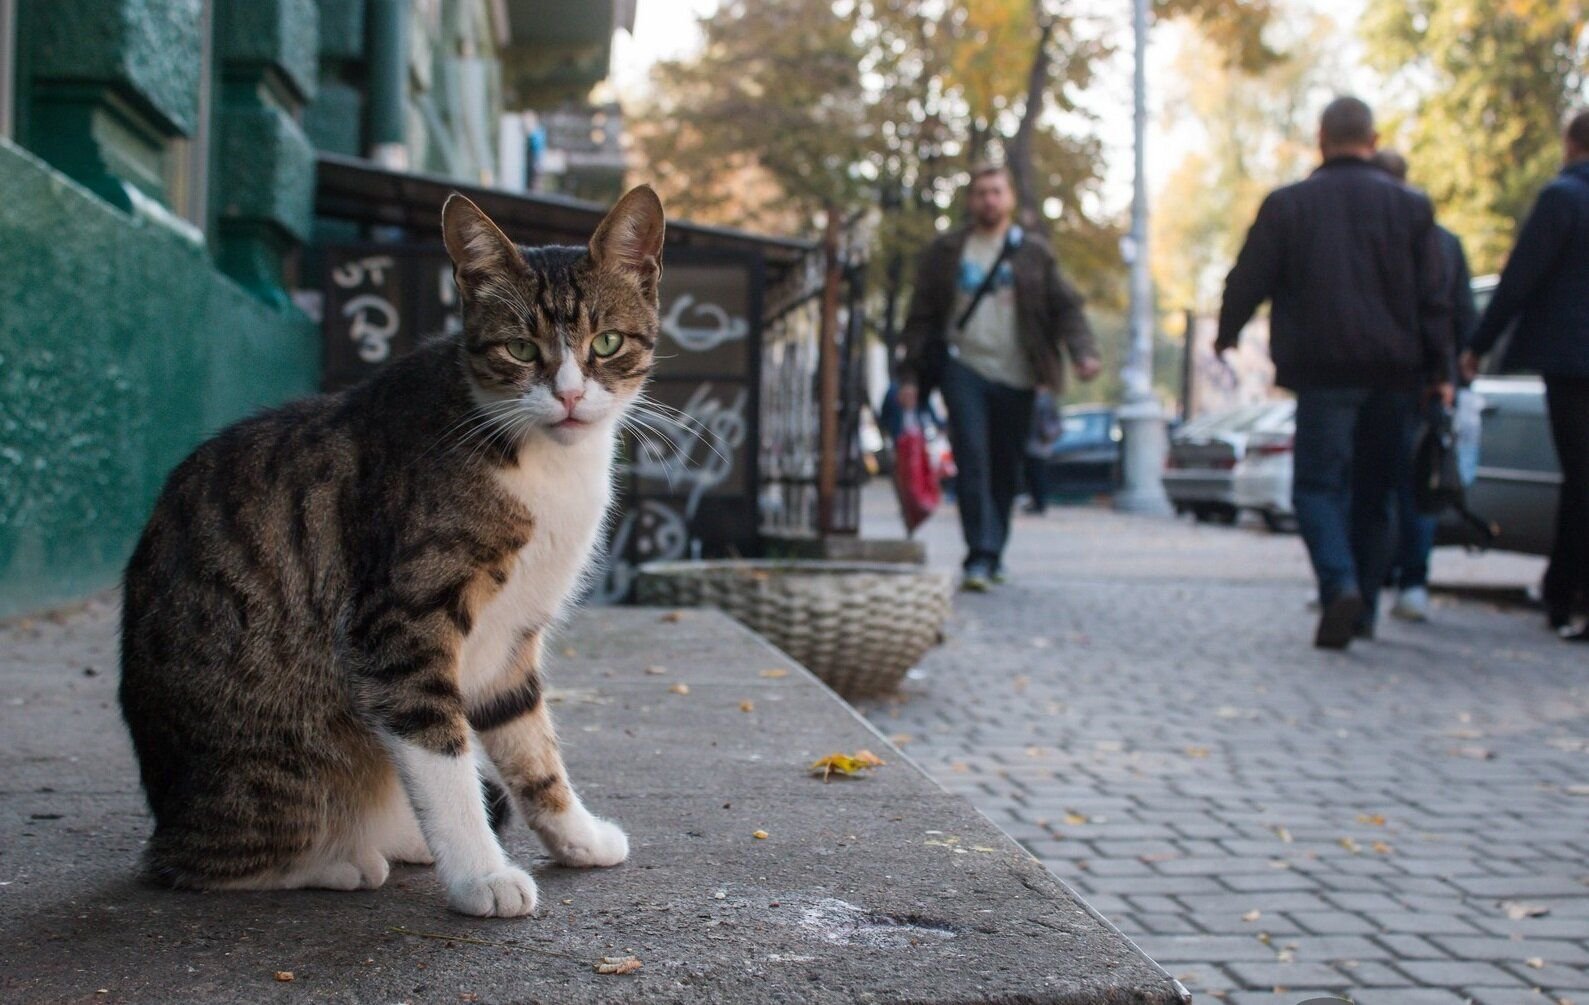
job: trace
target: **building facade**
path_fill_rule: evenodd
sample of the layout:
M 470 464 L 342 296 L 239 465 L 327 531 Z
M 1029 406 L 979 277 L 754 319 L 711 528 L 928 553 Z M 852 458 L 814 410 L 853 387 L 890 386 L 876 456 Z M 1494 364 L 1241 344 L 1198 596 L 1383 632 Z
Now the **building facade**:
M 498 123 L 505 109 L 565 100 L 604 77 L 612 31 L 632 22 L 633 4 L 624 0 L 0 0 L 0 617 L 74 597 L 114 583 L 168 470 L 199 441 L 238 417 L 317 388 L 321 353 L 317 325 L 297 306 L 296 292 L 315 285 L 315 243 L 345 235 L 314 217 L 317 152 L 363 157 L 384 165 L 490 186 L 498 178 Z

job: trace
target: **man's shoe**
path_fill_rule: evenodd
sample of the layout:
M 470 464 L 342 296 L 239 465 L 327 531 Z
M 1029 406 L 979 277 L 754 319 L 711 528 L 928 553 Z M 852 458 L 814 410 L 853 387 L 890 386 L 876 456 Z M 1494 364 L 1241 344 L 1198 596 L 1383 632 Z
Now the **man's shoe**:
M 1354 591 L 1340 594 L 1325 605 L 1316 631 L 1315 647 L 1330 649 L 1346 649 L 1353 638 L 1364 611 L 1364 604 L 1361 596 Z
M 1427 588 L 1419 586 L 1401 590 L 1391 612 L 1393 616 L 1411 622 L 1424 622 L 1428 620 L 1429 612 L 1429 596 Z
M 1557 634 L 1563 641 L 1572 642 L 1589 642 L 1589 623 L 1575 629 L 1571 627 L 1564 627 L 1558 630 Z
M 961 589 L 968 592 L 984 593 L 990 588 L 991 572 L 987 567 L 979 564 L 966 566 L 961 583 Z
M 1000 566 L 995 568 L 988 577 L 991 583 L 995 585 L 1003 585 L 1008 583 L 1010 578 L 1008 572 L 1004 567 Z

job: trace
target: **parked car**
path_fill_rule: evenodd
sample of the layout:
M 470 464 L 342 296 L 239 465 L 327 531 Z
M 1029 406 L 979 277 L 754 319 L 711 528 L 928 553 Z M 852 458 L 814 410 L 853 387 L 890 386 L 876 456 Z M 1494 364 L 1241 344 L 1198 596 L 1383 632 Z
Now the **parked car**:
M 1486 360 L 1485 373 L 1473 382 L 1473 390 L 1484 398 L 1477 473 L 1467 492 L 1468 508 L 1501 528 L 1493 547 L 1545 556 L 1551 549 L 1562 478 L 1546 416 L 1543 381 L 1537 374 L 1503 371 L 1508 339 L 1506 335 Z M 1444 544 L 1471 541 L 1471 532 L 1450 516 L 1441 522 L 1438 540 Z M 1489 275 L 1473 280 L 1474 295 L 1481 313 L 1495 289 L 1497 278 Z
M 1046 460 L 1050 498 L 1086 496 L 1112 492 L 1119 486 L 1121 466 L 1121 431 L 1114 408 L 1105 406 L 1067 406 L 1062 413 L 1062 433 L 1053 445 Z
M 1235 492 L 1234 472 L 1245 454 L 1249 436 L 1256 431 L 1270 429 L 1281 409 L 1294 408 L 1289 402 L 1277 401 L 1246 406 L 1189 420 L 1172 434 L 1163 479 L 1164 490 L 1178 513 L 1190 513 L 1198 520 L 1234 523 L 1239 513 Z
M 1295 401 L 1278 402 L 1274 409 L 1261 420 L 1248 435 L 1243 456 L 1233 472 L 1234 502 L 1239 512 L 1255 512 L 1271 531 L 1289 530 L 1295 525 L 1292 491 L 1295 425 Z

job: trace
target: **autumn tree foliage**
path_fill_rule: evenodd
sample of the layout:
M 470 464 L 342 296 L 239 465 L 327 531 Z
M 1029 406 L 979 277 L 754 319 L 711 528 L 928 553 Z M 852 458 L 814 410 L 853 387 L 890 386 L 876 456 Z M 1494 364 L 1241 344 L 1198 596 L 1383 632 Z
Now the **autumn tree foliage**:
M 1405 106 L 1404 117 L 1388 116 L 1387 131 L 1409 154 L 1412 180 L 1431 194 L 1446 225 L 1463 237 L 1476 274 L 1498 270 L 1537 191 L 1558 170 L 1561 154 L 1559 138 L 1565 113 L 1589 100 L 1589 5 L 1582 0 L 1370 0 L 1361 28 L 1373 64 L 1387 76 L 1387 97 Z
M 1023 137 L 1027 220 L 1052 234 L 1058 248 L 1091 287 L 1115 282 L 1117 229 L 1095 209 L 1102 175 L 1102 150 L 1076 100 L 1106 50 L 1087 26 L 1023 0 L 729 0 L 702 24 L 706 44 L 697 56 L 657 67 L 654 100 L 633 117 L 639 151 L 672 204 L 694 218 L 749 227 L 816 219 L 831 205 L 845 212 L 879 209 L 882 258 L 899 249 L 913 250 L 956 214 L 955 199 L 972 162 L 1004 158 L 1029 106 L 1034 110 Z M 1044 66 L 1034 92 L 1031 70 L 1041 51 Z M 1037 94 L 1047 115 L 1039 122 L 1031 94 Z M 742 182 L 754 179 L 772 182 L 759 190 Z

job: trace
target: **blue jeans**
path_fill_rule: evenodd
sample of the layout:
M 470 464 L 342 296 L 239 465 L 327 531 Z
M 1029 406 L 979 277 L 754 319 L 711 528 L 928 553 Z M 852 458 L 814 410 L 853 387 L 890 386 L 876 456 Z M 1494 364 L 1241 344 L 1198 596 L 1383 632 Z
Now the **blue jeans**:
M 949 436 L 956 467 L 956 491 L 960 518 L 967 549 L 966 567 L 981 566 L 991 570 L 998 569 L 1008 537 L 1014 501 L 1018 492 L 1025 449 L 1032 415 L 1034 392 L 990 381 L 951 358 L 946 364 L 940 387 L 948 412 Z
M 1365 604 L 1365 622 L 1373 624 L 1378 593 L 1392 560 L 1394 513 L 1411 461 L 1418 406 L 1416 393 L 1359 388 L 1329 388 L 1300 391 L 1297 396 L 1293 501 L 1299 527 L 1313 565 L 1321 602 L 1327 604 L 1344 592 L 1359 591 Z

